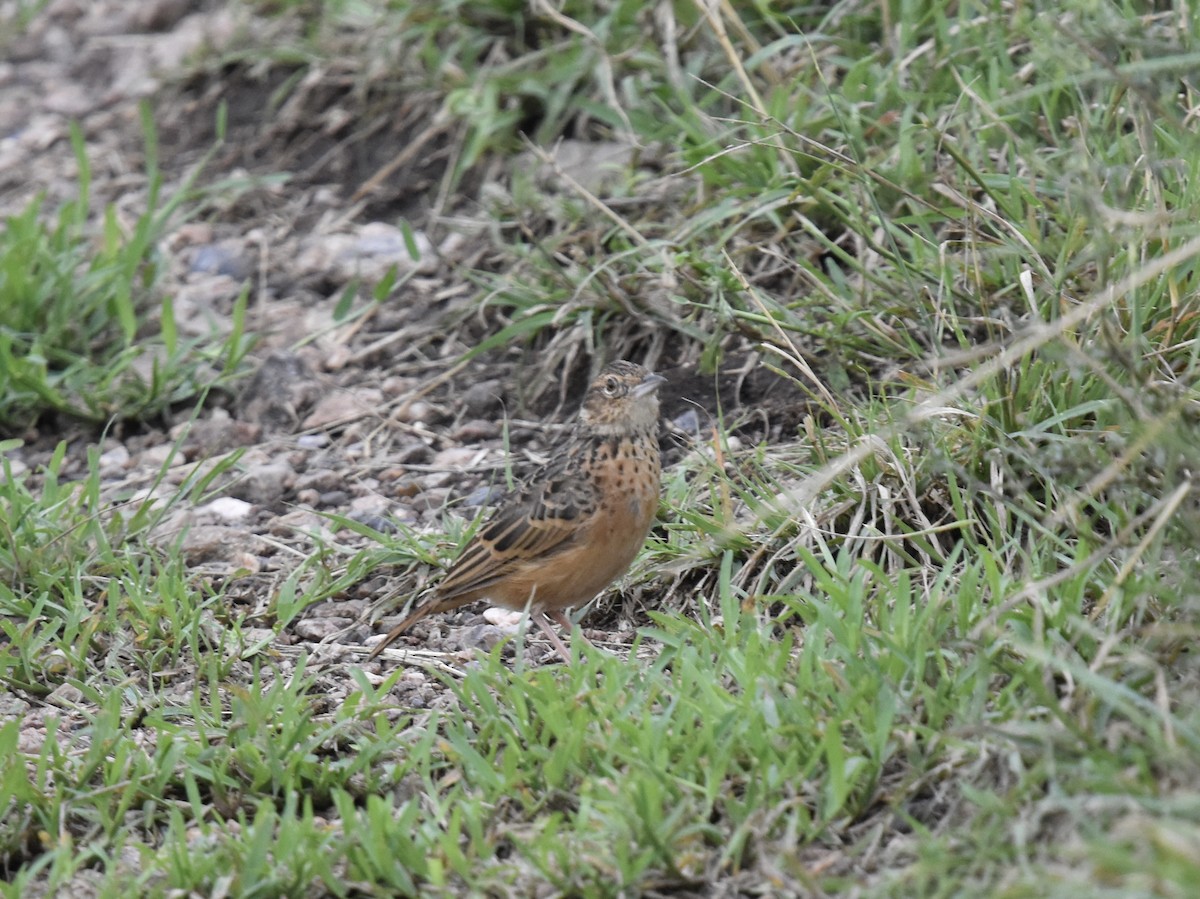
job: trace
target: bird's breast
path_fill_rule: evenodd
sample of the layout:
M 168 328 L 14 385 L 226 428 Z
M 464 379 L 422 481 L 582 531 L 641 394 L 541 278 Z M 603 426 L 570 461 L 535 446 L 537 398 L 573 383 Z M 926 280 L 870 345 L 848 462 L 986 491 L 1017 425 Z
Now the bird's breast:
M 631 545 L 630 553 L 636 555 L 657 512 L 660 484 L 660 468 L 657 446 L 648 444 L 646 440 L 626 439 L 601 444 L 595 464 L 591 468 L 596 495 L 599 499 L 596 519 L 593 526 L 593 533 L 623 550 Z

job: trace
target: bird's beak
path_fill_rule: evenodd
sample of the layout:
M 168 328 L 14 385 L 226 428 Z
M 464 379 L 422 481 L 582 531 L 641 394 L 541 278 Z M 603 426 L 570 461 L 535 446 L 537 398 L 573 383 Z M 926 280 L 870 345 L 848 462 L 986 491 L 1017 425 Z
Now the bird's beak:
M 659 386 L 665 383 L 667 379 L 661 375 L 651 372 L 645 376 L 641 382 L 632 390 L 632 395 L 636 398 L 640 398 L 649 394 L 657 390 Z

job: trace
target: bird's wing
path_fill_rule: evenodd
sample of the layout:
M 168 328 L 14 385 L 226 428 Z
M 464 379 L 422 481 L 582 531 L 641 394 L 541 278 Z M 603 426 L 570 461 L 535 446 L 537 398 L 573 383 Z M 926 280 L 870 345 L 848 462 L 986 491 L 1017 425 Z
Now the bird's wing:
M 581 532 L 581 524 L 596 512 L 597 500 L 592 479 L 581 477 L 577 470 L 566 472 L 572 461 L 569 456 L 537 473 L 523 490 L 511 497 L 471 539 L 438 588 L 437 597 L 442 601 L 486 588 L 526 564 L 550 558 L 574 544 Z

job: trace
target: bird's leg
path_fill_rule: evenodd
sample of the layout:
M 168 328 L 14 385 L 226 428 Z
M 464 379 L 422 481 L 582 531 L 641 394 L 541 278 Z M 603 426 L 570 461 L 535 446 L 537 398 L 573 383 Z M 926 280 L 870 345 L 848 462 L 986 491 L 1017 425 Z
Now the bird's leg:
M 572 634 L 574 626 L 569 617 L 562 610 L 548 610 L 544 614 L 556 623 L 568 634 Z M 596 648 L 587 638 L 583 636 L 581 630 L 581 638 L 585 646 L 595 649 Z
M 549 610 L 544 613 L 548 618 L 557 624 L 569 634 L 573 629 L 573 625 L 568 616 L 562 610 Z
M 544 632 L 552 644 L 568 664 L 572 661 L 570 651 L 553 629 L 547 620 L 546 613 L 531 610 L 530 614 L 533 619 Z M 569 634 L 570 624 L 560 611 L 549 613 L 561 625 L 564 621 Z

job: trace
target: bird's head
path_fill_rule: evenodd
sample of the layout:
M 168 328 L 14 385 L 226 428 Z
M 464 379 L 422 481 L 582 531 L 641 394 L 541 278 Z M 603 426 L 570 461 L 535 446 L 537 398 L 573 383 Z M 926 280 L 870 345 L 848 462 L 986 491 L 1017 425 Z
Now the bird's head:
M 580 411 L 580 421 L 588 429 L 599 434 L 615 436 L 656 429 L 659 413 L 658 389 L 667 379 L 639 365 L 625 361 L 617 361 L 607 365 L 590 384 Z

